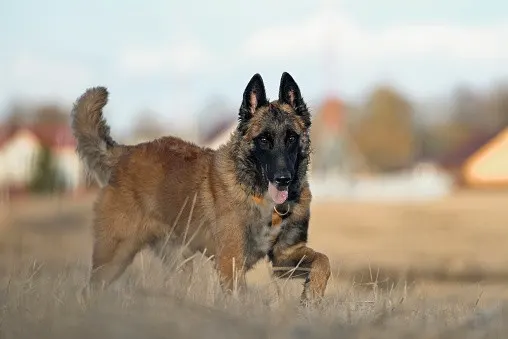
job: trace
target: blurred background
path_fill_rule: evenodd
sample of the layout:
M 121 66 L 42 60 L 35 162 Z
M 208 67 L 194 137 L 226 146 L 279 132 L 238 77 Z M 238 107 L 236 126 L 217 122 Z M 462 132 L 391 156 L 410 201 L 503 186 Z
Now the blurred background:
M 508 257 L 505 249 L 508 184 L 508 3 L 496 0 L 402 1 L 397 0 L 287 1 L 149 1 L 45 1 L 25 0 L 0 2 L 0 190 L 0 233 L 56 229 L 56 235 L 78 224 L 88 230 L 92 203 L 98 188 L 85 180 L 68 121 L 72 104 L 89 86 L 106 85 L 112 94 L 104 112 L 116 141 L 135 143 L 171 134 L 189 139 L 201 145 L 215 147 L 226 141 L 235 125 L 243 91 L 252 74 L 259 72 L 263 76 L 269 97 L 276 98 L 281 72 L 288 71 L 296 79 L 313 115 L 312 139 L 314 150 L 311 177 L 315 212 L 309 241 L 332 255 L 336 264 L 361 269 L 372 263 L 397 272 L 460 272 L 455 278 L 481 279 L 508 277 Z M 17 248 L 26 251 L 28 245 L 17 240 Z M 41 234 L 37 244 L 50 241 Z

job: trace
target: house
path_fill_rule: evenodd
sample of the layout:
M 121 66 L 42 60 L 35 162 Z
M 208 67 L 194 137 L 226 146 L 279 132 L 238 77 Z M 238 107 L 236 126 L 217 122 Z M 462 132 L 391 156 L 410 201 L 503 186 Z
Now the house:
M 440 169 L 449 173 L 454 177 L 455 185 L 460 186 L 468 186 L 472 184 L 471 178 L 465 178 L 471 175 L 476 171 L 478 162 L 474 159 L 480 159 L 480 156 L 474 154 L 484 154 L 479 152 L 483 149 L 488 149 L 493 145 L 492 141 L 496 139 L 496 136 L 501 135 L 499 131 L 490 131 L 486 132 L 478 132 L 472 135 L 459 147 L 443 155 L 435 160 Z M 470 171 L 474 168 L 476 169 L 472 172 Z
M 64 182 L 65 187 L 69 190 L 74 191 L 84 182 L 84 175 L 83 166 L 76 152 L 76 141 L 68 124 L 62 123 L 58 124 L 43 124 L 34 126 L 30 129 L 39 139 L 41 145 L 50 148 L 57 170 Z
M 485 187 L 508 188 L 508 128 L 505 128 L 489 140 L 472 154 L 465 162 L 462 168 L 461 173 L 462 179 L 465 185 L 472 187 Z
M 75 191 L 84 181 L 84 177 L 82 165 L 78 156 L 75 151 L 76 143 L 69 125 L 62 123 L 46 124 L 4 127 L 0 129 L 0 188 L 17 191 L 18 190 L 25 191 L 35 172 L 39 153 L 44 147 L 48 147 L 52 155 L 57 172 L 62 180 L 67 191 Z
M 25 186 L 30 179 L 32 175 L 38 153 L 40 149 L 40 142 L 37 137 L 30 129 L 24 128 L 9 128 L 5 127 L 1 129 L 0 142 L 0 187 L 18 187 Z

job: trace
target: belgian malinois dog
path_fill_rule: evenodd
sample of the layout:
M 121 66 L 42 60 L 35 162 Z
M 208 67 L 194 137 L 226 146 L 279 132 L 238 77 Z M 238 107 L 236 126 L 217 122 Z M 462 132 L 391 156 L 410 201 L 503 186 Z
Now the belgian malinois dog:
M 102 187 L 95 205 L 94 236 L 91 277 L 89 287 L 106 287 L 123 273 L 138 252 L 147 246 L 159 253 L 161 247 L 185 247 L 180 253 L 185 259 L 199 251 L 212 256 L 224 292 L 245 286 L 245 274 L 259 260 L 268 256 L 277 277 L 303 277 L 305 281 L 301 301 L 306 302 L 320 299 L 324 294 L 330 274 L 329 257 L 306 246 L 310 214 L 311 193 L 307 176 L 310 153 L 309 131 L 311 124 L 311 117 L 297 84 L 289 73 L 284 72 L 281 78 L 278 101 L 267 100 L 262 76 L 254 74 L 244 91 L 237 128 L 228 141 L 216 150 L 201 147 L 175 137 L 165 137 L 149 142 L 132 145 L 120 145 L 112 139 L 102 111 L 108 100 L 108 90 L 104 87 L 90 88 L 75 102 L 72 113 L 72 128 L 77 141 L 77 151 L 89 171 Z

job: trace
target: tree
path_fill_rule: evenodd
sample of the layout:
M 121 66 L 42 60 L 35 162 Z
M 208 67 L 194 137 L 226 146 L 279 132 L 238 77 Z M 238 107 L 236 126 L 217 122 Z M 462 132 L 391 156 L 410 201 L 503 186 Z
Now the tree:
M 36 166 L 34 174 L 30 183 L 30 187 L 33 192 L 38 193 L 51 193 L 57 191 L 63 190 L 63 183 L 55 165 L 54 160 L 49 147 L 43 146 L 38 155 Z
M 453 104 L 453 115 L 452 117 L 455 122 L 465 127 L 480 128 L 484 123 L 486 117 L 481 115 L 481 108 L 482 104 L 480 95 L 467 86 L 462 85 L 456 88 L 452 94 Z
M 498 131 L 503 128 L 508 126 L 508 86 L 506 85 L 499 85 L 485 93 L 476 92 L 464 86 L 460 87 L 454 91 L 453 98 L 454 105 L 453 118 L 454 122 L 474 132 L 481 132 L 485 133 Z
M 363 154 L 367 159 L 369 163 L 381 171 L 391 171 L 401 169 L 410 165 L 414 158 L 416 147 L 416 141 L 413 123 L 413 115 L 410 103 L 399 93 L 395 89 L 384 86 L 374 90 L 369 99 L 365 108 L 366 114 L 358 124 L 354 132 L 354 138 L 358 146 Z
M 25 107 L 18 102 L 13 102 L 7 110 L 5 120 L 5 125 L 12 128 L 16 128 L 20 126 L 26 125 L 29 120 L 29 113 Z
M 508 83 L 497 85 L 489 97 L 488 111 L 491 111 L 495 118 L 495 125 L 498 129 L 508 127 Z
M 35 107 L 33 112 L 34 124 L 70 124 L 70 112 L 62 109 L 59 106 L 47 104 L 48 105 L 43 105 Z

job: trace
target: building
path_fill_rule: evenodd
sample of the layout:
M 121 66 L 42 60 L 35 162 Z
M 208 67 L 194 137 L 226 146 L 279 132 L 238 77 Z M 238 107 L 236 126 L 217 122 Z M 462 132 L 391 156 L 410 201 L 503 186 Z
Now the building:
M 43 124 L 30 126 L 0 127 L 0 186 L 3 190 L 16 191 L 26 191 L 35 171 L 39 153 L 45 146 L 49 149 L 52 155 L 57 172 L 67 191 L 76 191 L 84 182 L 82 163 L 75 151 L 76 143 L 69 125 L 61 123 L 62 124 Z
M 40 142 L 35 134 L 27 128 L 19 128 L 13 129 L 3 128 L 1 132 L 0 141 L 0 187 L 20 187 L 25 186 L 30 179 L 32 175 L 38 153 L 40 149 Z
M 453 177 L 456 186 L 462 187 L 478 184 L 477 180 L 471 180 L 476 176 L 479 162 L 484 158 L 482 155 L 484 151 L 491 148 L 496 143 L 491 143 L 503 132 L 495 131 L 493 132 L 478 132 L 472 135 L 458 147 L 436 159 L 437 164 L 440 169 L 449 173 Z
M 485 187 L 508 188 L 508 128 L 505 128 L 474 152 L 471 156 L 467 158 L 461 170 L 462 179 L 464 184 L 470 187 Z

